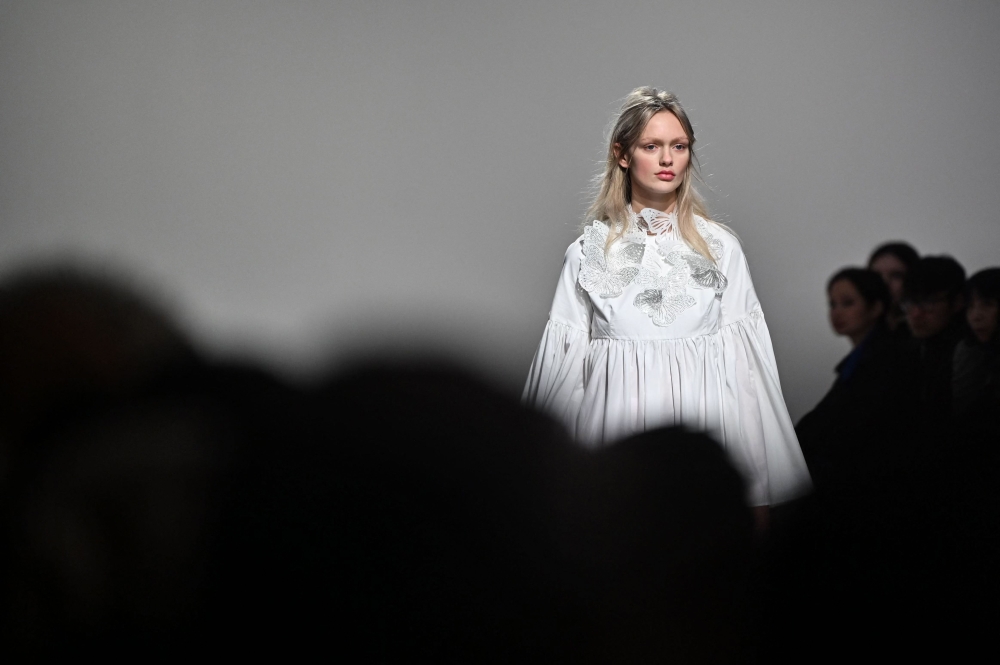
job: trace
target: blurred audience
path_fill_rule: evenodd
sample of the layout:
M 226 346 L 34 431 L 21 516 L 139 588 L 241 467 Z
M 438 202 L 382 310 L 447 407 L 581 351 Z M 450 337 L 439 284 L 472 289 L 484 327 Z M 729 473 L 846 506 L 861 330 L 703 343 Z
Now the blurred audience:
M 400 361 L 361 359 L 310 385 L 294 385 L 251 363 L 223 363 L 203 358 L 151 300 L 114 281 L 82 270 L 37 270 L 0 283 L 0 374 L 6 399 L 2 432 L 9 454 L 3 496 L 4 536 L 0 634 L 8 656 L 46 660 L 89 654 L 164 660 L 202 652 L 302 655 L 321 645 L 374 662 L 606 662 L 610 660 L 747 663 L 754 645 L 752 602 L 753 529 L 741 479 L 716 441 L 702 434 L 663 429 L 595 453 L 576 448 L 559 425 L 460 366 L 435 358 Z
M 878 347 L 880 322 L 867 333 L 867 322 L 879 312 L 877 286 L 853 269 L 838 272 L 828 284 L 832 326 L 852 341 L 853 349 L 840 365 L 833 389 L 796 426 L 817 488 L 777 537 L 766 558 L 768 615 L 792 639 L 775 653 L 768 651 L 777 641 L 762 636 L 762 662 L 794 662 L 816 658 L 834 660 L 855 658 L 860 646 L 872 659 L 920 657 L 945 649 L 951 659 L 969 659 L 991 644 L 996 617 L 1000 614 L 1000 578 L 995 563 L 1000 557 L 1000 451 L 995 434 L 985 435 L 971 426 L 978 420 L 955 402 L 957 419 L 951 419 L 953 379 L 956 399 L 988 384 L 980 371 L 975 381 L 963 382 L 963 362 L 980 369 L 989 352 L 974 333 L 966 337 L 967 358 L 955 347 L 966 332 L 963 304 L 964 269 L 951 257 L 926 257 L 913 263 L 905 277 L 902 303 L 913 338 L 909 341 L 895 334 L 880 337 L 890 342 Z M 976 291 L 989 308 L 989 279 Z M 978 320 L 981 310 L 970 308 L 967 315 Z M 836 283 L 848 279 L 853 289 Z M 848 311 L 858 297 L 862 305 Z
M 889 330 L 901 336 L 908 336 L 909 332 L 906 323 L 906 318 L 901 306 L 904 283 L 907 273 L 916 263 L 919 259 L 919 253 L 909 244 L 902 241 L 892 241 L 880 245 L 874 249 L 869 257 L 867 267 L 880 275 L 887 284 L 891 298 L 891 302 L 886 314 L 885 321 Z
M 900 342 L 888 330 L 886 315 L 891 302 L 889 291 L 881 276 L 872 270 L 852 267 L 840 270 L 831 277 L 827 286 L 830 322 L 834 331 L 850 340 L 853 349 L 835 368 L 837 376 L 832 387 L 814 409 L 801 418 L 795 429 L 815 484 L 820 491 L 854 491 L 856 483 L 878 482 L 887 469 L 898 463 L 900 436 L 916 405 L 913 369 Z
M 955 347 L 966 332 L 964 306 L 965 270 L 956 260 L 948 256 L 924 256 L 909 270 L 904 283 L 903 306 L 915 346 L 916 359 L 919 375 L 919 399 L 926 415 L 937 420 L 950 414 L 952 364 Z
M 183 365 L 194 359 L 194 348 L 166 313 L 138 290 L 128 286 L 124 274 L 69 265 L 40 266 L 10 275 L 0 286 L 0 486 L 3 482 L 10 456 L 18 453 L 20 443 L 34 428 L 43 427 L 64 412 L 82 408 L 82 404 L 127 394 L 161 371 Z
M 796 427 L 817 486 L 813 495 L 774 510 L 770 531 L 756 532 L 741 478 L 720 446 L 707 435 L 676 429 L 650 431 L 594 452 L 575 447 L 560 426 L 461 366 L 440 358 L 359 358 L 307 384 L 293 384 L 251 360 L 222 362 L 203 357 L 156 299 L 107 272 L 56 266 L 15 274 L 0 282 L 0 492 L 3 520 L 0 633 L 7 656 L 40 660 L 90 655 L 166 660 L 196 652 L 293 656 L 324 646 L 374 662 L 573 662 L 770 663 L 867 654 L 909 657 L 936 643 L 972 648 L 987 643 L 1000 597 L 996 423 L 998 387 L 998 269 L 979 271 L 964 285 L 964 271 L 950 258 L 929 256 L 912 264 L 879 250 L 907 267 L 903 301 L 913 341 L 892 332 L 893 281 L 861 267 L 839 270 L 827 284 L 832 328 L 851 342 L 829 393 Z M 964 428 L 932 430 L 949 444 L 921 453 L 925 411 L 954 416 Z
M 967 304 L 966 317 L 969 333 L 956 346 L 953 362 L 952 387 L 953 413 L 958 423 L 976 432 L 1000 437 L 1000 268 L 988 268 L 971 275 L 966 285 L 965 296 Z

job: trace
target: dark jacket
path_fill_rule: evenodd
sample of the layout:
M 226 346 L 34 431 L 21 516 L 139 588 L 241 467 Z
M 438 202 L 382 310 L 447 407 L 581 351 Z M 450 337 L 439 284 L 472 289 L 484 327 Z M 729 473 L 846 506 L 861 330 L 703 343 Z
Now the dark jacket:
M 917 367 L 912 361 L 911 351 L 885 328 L 880 326 L 875 329 L 846 357 L 836 366 L 837 378 L 832 387 L 815 408 L 800 420 L 796 428 L 802 450 L 818 490 L 829 490 L 866 482 L 884 473 L 892 473 L 901 449 L 913 438 L 911 433 L 918 405 Z
M 953 356 L 952 375 L 952 414 L 956 423 L 962 430 L 972 434 L 990 434 L 1000 438 L 1000 339 L 984 344 L 966 338 L 957 345 Z
M 923 409 L 924 416 L 930 425 L 946 424 L 950 419 L 952 400 L 952 380 L 953 358 L 956 346 L 967 333 L 963 317 L 956 317 L 944 331 L 928 339 L 913 340 L 913 348 L 914 360 L 917 366 L 919 385 L 919 399 Z

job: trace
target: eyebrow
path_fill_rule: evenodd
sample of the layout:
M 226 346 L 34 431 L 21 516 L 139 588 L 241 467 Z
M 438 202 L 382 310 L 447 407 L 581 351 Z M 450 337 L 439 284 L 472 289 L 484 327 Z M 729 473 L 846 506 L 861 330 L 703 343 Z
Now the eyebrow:
M 672 144 L 683 142 L 687 144 L 691 143 L 687 136 L 683 135 L 682 136 L 673 138 L 665 142 L 667 143 Z M 657 143 L 662 141 L 657 138 L 651 137 L 641 137 L 638 142 L 639 144 L 652 143 Z

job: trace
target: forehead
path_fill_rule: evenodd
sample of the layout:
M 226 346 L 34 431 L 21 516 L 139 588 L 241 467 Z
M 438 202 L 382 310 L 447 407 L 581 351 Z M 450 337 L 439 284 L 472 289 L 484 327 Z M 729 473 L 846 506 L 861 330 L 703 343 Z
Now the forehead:
M 687 135 L 682 124 L 674 114 L 668 111 L 659 111 L 650 118 L 642 132 L 642 137 L 649 137 L 673 139 L 678 138 L 687 138 Z
M 1000 299 L 994 296 L 986 294 L 983 294 L 973 289 L 970 295 L 970 300 L 978 305 L 993 306 L 1000 304 Z
M 891 253 L 885 253 L 875 258 L 871 263 L 871 269 L 881 272 L 896 271 L 906 272 L 906 266 L 901 260 Z
M 847 296 L 861 297 L 856 287 L 849 279 L 843 278 L 844 279 L 839 279 L 830 285 L 829 294 L 842 297 Z

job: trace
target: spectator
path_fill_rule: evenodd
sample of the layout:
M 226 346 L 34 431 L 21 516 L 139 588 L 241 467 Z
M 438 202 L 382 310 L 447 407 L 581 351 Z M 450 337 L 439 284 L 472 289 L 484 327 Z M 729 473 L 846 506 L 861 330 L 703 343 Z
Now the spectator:
M 1000 437 L 1000 331 L 1000 268 L 989 268 L 977 272 L 968 280 L 965 293 L 967 301 L 966 318 L 970 333 L 957 345 L 954 356 L 952 381 L 953 395 L 953 412 L 958 422 L 975 432 L 988 432 Z
M 934 419 L 948 415 L 951 409 L 951 385 L 953 356 L 955 347 L 966 331 L 964 308 L 965 271 L 956 260 L 948 256 L 928 256 L 920 259 L 908 273 L 904 285 L 903 307 L 914 340 L 919 379 L 919 400 L 926 408 L 926 414 Z
M 911 245 L 902 241 L 895 241 L 882 244 L 875 248 L 868 259 L 868 268 L 880 274 L 889 288 L 891 302 L 886 315 L 886 324 L 889 330 L 904 337 L 908 336 L 909 332 L 906 326 L 906 318 L 901 306 L 904 283 L 907 273 L 916 263 L 919 259 L 919 254 Z
M 869 482 L 896 464 L 896 444 L 915 400 L 911 390 L 913 382 L 906 372 L 905 354 L 900 342 L 889 333 L 884 317 L 891 301 L 886 283 L 875 271 L 859 268 L 845 268 L 834 274 L 828 283 L 831 325 L 836 333 L 850 339 L 853 349 L 836 367 L 837 376 L 832 387 L 815 408 L 800 420 L 796 428 L 810 471 L 819 490 L 834 491 L 854 491 L 858 484 Z

